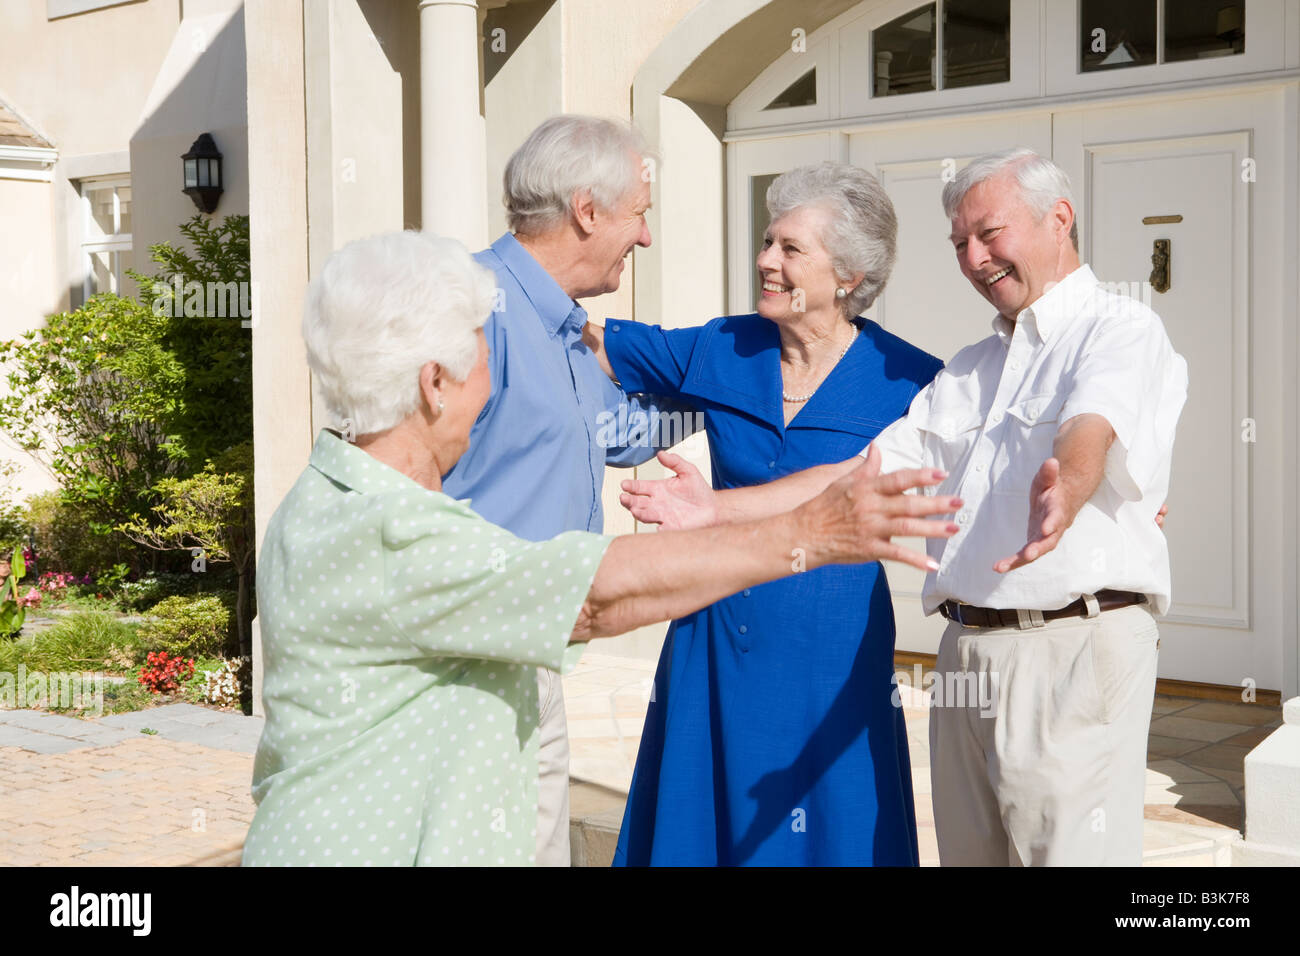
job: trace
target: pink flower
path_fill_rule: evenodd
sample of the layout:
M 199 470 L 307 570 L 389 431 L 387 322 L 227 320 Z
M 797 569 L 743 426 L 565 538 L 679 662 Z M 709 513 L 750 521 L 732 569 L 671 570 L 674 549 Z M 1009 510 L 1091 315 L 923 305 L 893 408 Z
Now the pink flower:
M 33 587 L 29 591 L 25 596 L 19 599 L 19 605 L 23 607 L 35 607 L 40 605 L 42 598 L 40 591 Z

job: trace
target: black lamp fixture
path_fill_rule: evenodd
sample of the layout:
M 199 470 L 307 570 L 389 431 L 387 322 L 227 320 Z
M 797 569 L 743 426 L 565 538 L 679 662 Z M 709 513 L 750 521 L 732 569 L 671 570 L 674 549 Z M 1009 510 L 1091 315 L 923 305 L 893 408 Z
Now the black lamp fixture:
M 184 193 L 190 196 L 196 206 L 203 212 L 211 214 L 215 209 L 223 189 L 222 182 L 222 157 L 210 133 L 203 133 L 195 141 L 188 152 L 182 156 L 184 171 Z

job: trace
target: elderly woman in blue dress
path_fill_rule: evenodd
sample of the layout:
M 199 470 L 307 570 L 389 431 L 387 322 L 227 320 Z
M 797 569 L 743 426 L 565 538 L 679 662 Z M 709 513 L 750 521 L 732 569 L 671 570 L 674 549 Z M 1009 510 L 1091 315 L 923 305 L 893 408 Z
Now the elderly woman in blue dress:
M 884 569 L 874 563 L 831 567 L 744 589 L 671 624 L 662 653 L 614 863 L 630 865 L 916 865 L 918 854 L 907 741 L 902 711 L 893 704 L 895 626 Z M 603 347 L 606 370 L 630 393 L 644 392 L 685 400 L 704 413 L 716 489 L 760 484 L 812 466 L 844 460 L 901 415 L 943 363 L 861 316 L 885 285 L 895 257 L 896 218 L 890 199 L 872 175 L 854 166 L 827 163 L 798 168 L 775 179 L 766 196 L 771 220 L 757 264 L 763 284 L 757 314 L 719 318 L 699 327 L 674 330 L 617 320 L 588 335 L 593 348 Z M 699 515 L 714 502 L 700 473 L 677 456 L 661 453 L 661 460 L 678 474 L 666 482 L 624 481 L 623 503 L 639 518 L 673 528 L 714 522 Z
M 890 543 L 890 534 L 948 536 L 957 526 L 923 517 L 951 511 L 953 501 L 901 495 L 905 487 L 937 483 L 933 471 L 877 476 L 870 462 L 799 509 L 769 520 L 720 528 L 614 538 L 574 531 L 540 543 L 519 540 L 440 491 L 442 478 L 468 447 L 470 430 L 491 392 L 483 325 L 492 305 L 494 279 L 456 242 L 415 233 L 398 233 L 350 243 L 331 257 L 309 289 L 303 325 L 309 363 L 326 406 L 345 429 L 321 431 L 304 471 L 271 518 L 259 556 L 258 587 L 265 672 L 266 723 L 255 761 L 253 792 L 259 806 L 243 847 L 245 864 L 453 865 L 530 863 L 535 851 L 538 734 L 536 666 L 561 670 L 585 641 L 696 610 L 730 593 L 791 573 L 790 552 L 801 548 L 807 568 L 893 556 L 924 566 L 928 559 Z

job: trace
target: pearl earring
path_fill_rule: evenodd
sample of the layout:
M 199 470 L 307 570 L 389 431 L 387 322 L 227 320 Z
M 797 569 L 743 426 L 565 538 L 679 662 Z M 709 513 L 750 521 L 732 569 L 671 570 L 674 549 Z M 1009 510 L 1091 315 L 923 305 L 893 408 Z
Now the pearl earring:
M 847 294 L 846 290 L 842 287 L 836 289 L 836 299 L 842 299 L 846 298 Z
M 445 408 L 443 400 L 439 397 L 437 404 L 437 409 L 439 414 L 442 414 Z

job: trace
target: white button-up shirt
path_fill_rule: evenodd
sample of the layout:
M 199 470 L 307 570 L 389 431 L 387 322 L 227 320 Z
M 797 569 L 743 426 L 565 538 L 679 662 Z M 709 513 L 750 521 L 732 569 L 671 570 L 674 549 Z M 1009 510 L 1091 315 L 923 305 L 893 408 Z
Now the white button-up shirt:
M 1000 315 L 993 320 L 995 334 L 960 351 L 911 404 L 908 413 L 875 438 L 885 472 L 907 467 L 939 467 L 948 472 L 948 479 L 926 493 L 961 496 L 965 505 L 954 518 L 960 529 L 951 539 L 927 539 L 928 552 L 941 566 L 927 576 L 923 592 L 924 612 L 933 613 L 944 600 L 1000 609 L 1056 609 L 1104 588 L 1144 592 L 1156 613 L 1167 613 L 1171 589 L 1167 543 L 1154 518 L 1167 495 L 1175 427 L 1187 394 L 1187 362 L 1174 351 L 1159 317 L 1141 302 L 1107 291 L 1085 264 L 1054 286 L 1010 323 Z M 1105 478 L 1051 553 L 1003 575 L 993 570 L 995 562 L 1018 552 L 1027 541 L 1031 481 L 1052 451 L 1060 425 L 1085 412 L 1104 416 L 1117 435 L 1107 455 Z

